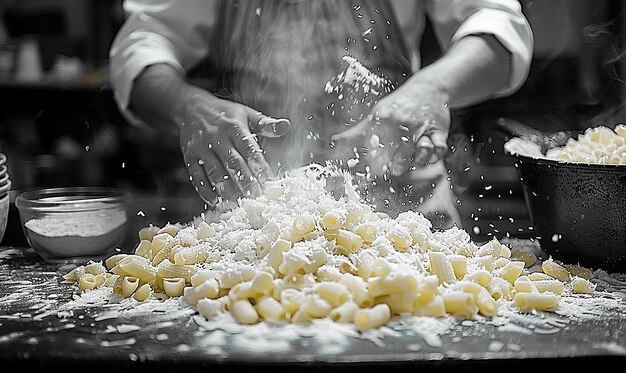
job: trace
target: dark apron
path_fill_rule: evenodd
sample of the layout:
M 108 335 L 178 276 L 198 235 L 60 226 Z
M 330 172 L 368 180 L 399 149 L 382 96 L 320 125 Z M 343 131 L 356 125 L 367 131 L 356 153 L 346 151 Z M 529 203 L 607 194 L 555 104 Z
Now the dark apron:
M 258 138 L 269 164 L 279 173 L 315 162 L 323 164 L 329 159 L 347 159 L 353 156 L 352 150 L 331 148 L 329 138 L 368 114 L 371 106 L 347 112 L 340 101 L 324 91 L 325 83 L 342 70 L 342 56 L 349 55 L 360 61 L 372 71 L 390 79 L 397 88 L 411 75 L 409 55 L 389 2 L 385 0 L 352 3 L 338 0 L 224 0 L 219 5 L 217 29 L 210 45 L 212 74 L 217 74 L 219 81 L 217 95 L 244 104 L 271 116 L 291 119 L 292 126 L 288 134 L 280 138 Z M 419 196 L 434 194 L 430 178 L 423 186 L 414 185 L 408 188 L 396 186 L 399 191 L 404 189 L 410 192 L 411 205 L 399 200 L 393 203 L 401 195 L 387 196 L 388 186 L 376 187 L 384 193 L 370 193 L 372 203 L 395 211 L 414 208 L 425 200 Z M 435 175 L 440 178 L 446 175 Z

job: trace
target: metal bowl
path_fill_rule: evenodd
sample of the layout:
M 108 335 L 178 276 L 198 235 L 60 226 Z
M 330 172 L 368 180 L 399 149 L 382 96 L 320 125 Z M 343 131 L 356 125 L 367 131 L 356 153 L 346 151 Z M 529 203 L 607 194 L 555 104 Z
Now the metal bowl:
M 31 247 L 44 259 L 49 262 L 82 262 L 102 259 L 109 256 L 119 250 L 119 246 L 124 240 L 128 229 L 127 220 L 127 194 L 119 189 L 92 187 L 74 187 L 70 188 L 53 188 L 30 191 L 19 194 L 15 200 L 24 233 Z
M 626 272 L 626 165 L 613 165 L 568 163 L 516 154 L 506 153 L 515 158 L 515 163 L 523 188 L 526 201 L 530 211 L 532 222 L 539 234 L 539 239 L 542 249 L 548 254 L 567 263 L 579 263 L 585 266 L 613 271 Z

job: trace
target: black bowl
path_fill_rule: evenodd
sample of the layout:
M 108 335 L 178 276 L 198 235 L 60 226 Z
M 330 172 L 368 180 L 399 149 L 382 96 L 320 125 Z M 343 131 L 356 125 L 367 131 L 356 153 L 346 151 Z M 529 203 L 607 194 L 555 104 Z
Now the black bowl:
M 507 153 L 516 159 L 515 163 L 523 188 L 525 197 L 542 249 L 549 255 L 566 263 L 579 264 L 596 269 L 600 268 L 610 271 L 626 272 L 626 165 L 613 165 L 566 163 L 547 159 L 539 159 L 517 154 Z

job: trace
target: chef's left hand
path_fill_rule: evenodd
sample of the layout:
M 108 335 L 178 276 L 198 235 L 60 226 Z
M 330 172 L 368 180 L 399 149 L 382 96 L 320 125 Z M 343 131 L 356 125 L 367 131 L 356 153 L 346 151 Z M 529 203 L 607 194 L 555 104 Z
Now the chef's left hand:
M 330 138 L 335 142 L 360 149 L 366 164 L 370 166 L 370 171 L 373 175 L 382 176 L 385 172 L 395 176 L 400 176 L 441 159 L 447 151 L 447 140 L 450 124 L 450 113 L 448 105 L 449 95 L 422 81 L 419 76 L 413 76 L 410 80 L 377 102 L 367 118 L 353 127 Z

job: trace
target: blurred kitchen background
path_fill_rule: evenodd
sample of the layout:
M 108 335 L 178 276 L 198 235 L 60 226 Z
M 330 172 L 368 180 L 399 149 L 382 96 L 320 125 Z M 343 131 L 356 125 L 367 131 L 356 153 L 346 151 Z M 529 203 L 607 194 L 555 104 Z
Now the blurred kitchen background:
M 11 200 L 22 191 L 45 187 L 68 186 L 113 186 L 128 189 L 133 197 L 130 213 L 131 229 L 126 245 L 134 245 L 138 228 L 153 223 L 186 222 L 203 211 L 203 203 L 191 188 L 176 138 L 152 137 L 129 125 L 117 110 L 108 81 L 107 66 L 108 49 L 124 18 L 120 0 L 1 0 L 0 8 L 0 151 L 8 155 L 8 168 L 13 184 Z M 454 132 L 451 136 L 450 172 L 466 229 L 479 241 L 492 237 L 535 237 L 513 160 L 502 152 L 504 138 L 493 125 L 499 117 L 513 118 L 542 130 L 581 129 L 598 124 L 613 125 L 622 121 L 622 109 L 626 89 L 623 80 L 624 72 L 625 2 L 618 0 L 537 0 L 521 2 L 535 34 L 535 55 L 529 78 L 520 91 L 510 97 L 494 100 L 454 113 Z M 12 204 L 7 230 L 1 245 L 26 245 L 16 209 Z M 422 49 L 425 63 L 437 58 L 439 51 L 427 32 Z

